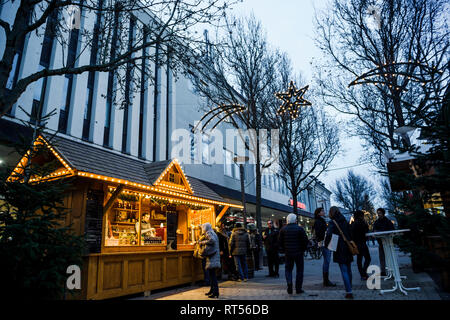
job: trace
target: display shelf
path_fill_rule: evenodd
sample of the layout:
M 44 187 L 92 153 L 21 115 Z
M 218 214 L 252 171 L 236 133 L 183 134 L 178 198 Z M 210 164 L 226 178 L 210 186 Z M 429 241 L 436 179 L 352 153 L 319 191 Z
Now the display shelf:
M 111 225 L 122 225 L 129 226 L 133 226 L 138 222 L 112 222 Z

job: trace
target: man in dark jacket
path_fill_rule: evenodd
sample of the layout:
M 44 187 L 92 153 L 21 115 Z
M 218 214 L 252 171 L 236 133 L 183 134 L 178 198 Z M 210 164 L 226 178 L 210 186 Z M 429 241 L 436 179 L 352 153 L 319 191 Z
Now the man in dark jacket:
M 272 220 L 267 222 L 268 227 L 264 230 L 262 235 L 267 256 L 269 273 L 266 277 L 279 277 L 279 244 L 278 242 L 279 234 L 278 230 L 274 228 Z
M 292 294 L 292 270 L 293 272 L 294 262 L 296 266 L 296 294 L 303 293 L 302 286 L 303 282 L 304 260 L 304 252 L 306 249 L 308 242 L 308 238 L 303 228 L 297 225 L 297 218 L 295 214 L 289 214 L 287 217 L 287 225 L 282 228 L 279 235 L 279 243 L 281 250 L 283 250 L 285 254 L 285 275 L 287 283 L 287 290 L 288 294 Z
M 373 229 L 374 232 L 389 231 L 394 230 L 395 228 L 393 224 L 385 215 L 385 210 L 382 208 L 378 208 L 377 211 L 378 219 L 374 222 Z M 386 276 L 385 254 L 381 239 L 377 238 L 378 243 L 379 247 L 379 256 L 381 272 L 381 276 Z
M 369 250 L 367 244 L 367 238 L 365 234 L 369 232 L 369 228 L 364 218 L 364 214 L 361 210 L 357 210 L 354 214 L 354 220 L 350 227 L 352 239 L 356 244 L 358 248 L 357 263 L 359 272 L 362 280 L 367 280 L 368 278 L 367 269 L 370 264 L 371 260 Z M 364 265 L 362 265 L 362 260 L 364 257 Z
M 216 234 L 218 235 L 220 252 L 221 262 L 224 274 L 225 272 L 228 276 L 228 280 L 235 280 L 238 278 L 236 274 L 237 272 L 234 263 L 233 259 L 228 256 L 230 256 L 228 243 L 229 237 L 226 231 L 224 224 L 222 222 L 216 229 Z
M 351 236 L 348 222 L 340 212 L 336 206 L 330 207 L 329 216 L 332 220 L 328 227 L 325 238 L 325 245 L 328 247 L 334 233 L 338 238 L 336 250 L 333 253 L 333 261 L 339 264 L 346 292 L 345 298 L 349 299 L 353 299 L 352 288 L 352 283 L 351 262 L 354 260 L 351 252 L 341 233 L 341 230 L 347 240 L 351 242 Z
M 230 259 L 232 255 L 233 257 L 240 276 L 240 280 L 239 278 L 238 281 L 247 281 L 248 277 L 248 269 L 246 260 L 246 256 L 250 249 L 250 241 L 249 236 L 245 229 L 243 228 L 241 223 L 236 223 L 235 228 L 234 228 L 229 241 L 229 245 Z
M 335 287 L 336 285 L 329 280 L 329 267 L 331 260 L 331 251 L 325 246 L 324 246 L 323 242 L 325 238 L 325 234 L 327 229 L 327 224 L 324 218 L 325 214 L 324 208 L 320 207 L 315 210 L 314 215 L 315 219 L 313 227 L 313 231 L 315 238 L 319 245 L 322 251 L 323 261 L 323 286 L 328 287 Z
M 262 245 L 262 239 L 260 234 L 259 234 L 255 224 L 251 223 L 247 225 L 249 230 L 250 242 L 250 246 L 254 261 L 255 270 L 257 271 L 260 270 L 259 258 L 260 252 Z

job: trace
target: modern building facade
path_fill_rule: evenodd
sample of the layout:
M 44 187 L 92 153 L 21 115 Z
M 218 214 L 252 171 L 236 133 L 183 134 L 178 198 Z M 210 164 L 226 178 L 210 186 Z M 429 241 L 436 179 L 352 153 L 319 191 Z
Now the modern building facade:
M 188 79 L 179 73 L 177 79 L 167 65 L 156 65 L 151 61 L 147 61 L 153 71 L 154 85 L 143 85 L 139 93 L 131 97 L 123 97 L 113 94 L 115 83 L 111 72 L 86 72 L 79 75 L 57 76 L 42 79 L 31 84 L 4 119 L 16 122 L 23 121 L 33 123 L 40 117 L 54 110 L 55 114 L 49 118 L 47 129 L 63 137 L 97 148 L 104 148 L 113 153 L 150 162 L 172 159 L 172 136 L 176 129 L 191 130 L 202 116 L 207 105 L 204 100 L 200 99 Z M 44 68 L 56 68 L 64 65 L 84 65 L 96 60 L 96 46 L 89 52 L 79 52 L 83 40 L 82 28 L 97 28 L 102 18 L 94 14 L 81 14 L 80 30 L 75 29 L 70 32 L 68 50 L 64 51 L 49 31 L 58 17 L 49 17 L 38 33 L 30 33 L 22 45 L 22 49 L 16 56 L 8 85 L 14 86 L 18 79 L 29 75 Z M 237 150 L 212 150 L 210 136 L 205 134 L 198 140 L 193 134 L 190 142 L 193 164 L 182 163 L 186 174 L 207 182 L 211 188 L 219 190 L 221 195 L 235 202 L 241 202 L 239 167 L 233 160 Z M 292 211 L 289 192 L 279 175 L 263 175 L 262 186 L 262 215 L 263 225 L 269 219 L 274 219 L 276 224 Z M 308 218 L 317 206 L 327 205 L 327 192 L 320 191 L 320 184 L 316 183 L 313 188 L 302 193 L 300 200 L 305 206 L 299 212 Z M 245 189 L 247 196 L 247 212 L 254 216 L 256 199 L 255 167 L 248 164 L 245 166 Z M 2 5 L 1 18 L 8 22 L 12 22 L 18 2 L 8 2 Z M 133 19 L 123 22 L 130 24 L 145 24 L 149 18 L 147 13 L 141 12 Z M 211 163 L 210 158 L 217 152 L 223 152 L 223 163 Z M 120 108 L 113 102 L 126 98 L 127 108 Z M 0 53 L 4 44 L 4 34 L 0 32 Z M 225 139 L 225 132 L 228 128 L 226 124 L 219 127 Z M 201 159 L 194 159 L 198 151 Z

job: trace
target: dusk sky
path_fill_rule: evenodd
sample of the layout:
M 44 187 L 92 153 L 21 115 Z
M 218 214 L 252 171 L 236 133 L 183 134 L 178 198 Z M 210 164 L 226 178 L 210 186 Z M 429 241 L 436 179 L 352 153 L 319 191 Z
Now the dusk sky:
M 288 53 L 292 62 L 295 72 L 300 72 L 310 85 L 314 70 L 311 65 L 312 61 L 321 57 L 322 53 L 314 44 L 314 11 L 323 7 L 326 2 L 309 0 L 284 0 L 280 1 L 266 0 L 246 0 L 234 7 L 233 14 L 247 16 L 253 13 L 257 19 L 261 21 L 266 31 L 270 44 Z M 342 152 L 332 163 L 329 168 L 331 171 L 322 174 L 320 178 L 328 188 L 333 187 L 336 179 L 345 175 L 348 169 L 338 169 L 361 164 L 360 157 L 364 152 L 360 138 L 351 138 L 346 132 L 342 132 L 341 140 Z M 351 168 L 356 172 L 365 176 L 376 183 L 379 175 L 370 173 L 376 169 L 369 163 Z M 328 113 L 340 119 L 344 119 L 343 115 L 337 114 L 334 110 L 326 109 Z M 382 206 L 380 199 L 374 199 L 374 206 Z

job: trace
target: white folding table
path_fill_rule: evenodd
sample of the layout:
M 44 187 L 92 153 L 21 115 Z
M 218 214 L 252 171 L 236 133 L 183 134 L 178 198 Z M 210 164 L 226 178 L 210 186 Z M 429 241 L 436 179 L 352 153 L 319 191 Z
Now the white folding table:
M 410 229 L 402 229 L 400 230 L 395 230 L 378 232 L 366 233 L 366 236 L 373 236 L 381 239 L 384 251 L 385 256 L 387 276 L 384 280 L 394 277 L 395 284 L 392 289 L 384 290 L 380 290 L 381 294 L 388 292 L 393 292 L 398 289 L 406 295 L 407 295 L 407 290 L 414 290 L 419 291 L 421 287 L 411 288 L 407 288 L 403 286 L 402 282 L 402 278 L 407 278 L 400 275 L 399 267 L 393 241 L 394 236 L 402 233 L 410 231 Z

